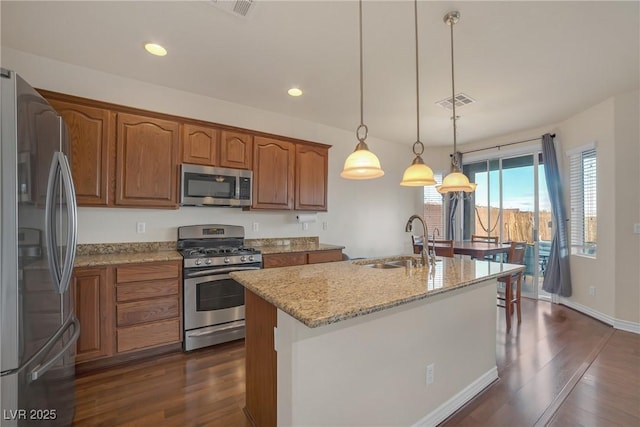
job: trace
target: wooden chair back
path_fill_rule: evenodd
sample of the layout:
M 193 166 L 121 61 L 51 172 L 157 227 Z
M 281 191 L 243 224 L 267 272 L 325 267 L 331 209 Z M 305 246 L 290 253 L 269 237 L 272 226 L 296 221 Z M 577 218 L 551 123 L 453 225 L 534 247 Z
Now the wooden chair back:
M 507 258 L 507 262 L 513 264 L 523 264 L 527 245 L 526 242 L 519 242 L 511 242 L 511 246 L 508 253 Z
M 418 236 L 413 235 L 411 236 L 412 240 L 413 252 L 415 254 L 420 254 L 423 248 L 424 236 Z
M 453 240 L 435 240 L 431 239 L 433 240 L 429 240 L 429 244 L 430 248 L 435 244 L 435 253 L 437 256 L 448 257 L 454 257 L 454 251 Z
M 474 242 L 482 242 L 493 243 L 497 244 L 498 242 L 498 237 L 496 236 L 476 235 L 474 233 L 471 237 L 471 241 Z

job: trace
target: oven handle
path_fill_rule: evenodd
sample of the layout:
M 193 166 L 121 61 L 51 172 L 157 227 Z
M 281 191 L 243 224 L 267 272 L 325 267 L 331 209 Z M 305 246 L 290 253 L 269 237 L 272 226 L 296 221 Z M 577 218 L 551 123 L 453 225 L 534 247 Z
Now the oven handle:
M 237 321 L 239 322 L 234 322 L 230 325 L 226 325 L 222 327 L 211 329 L 204 331 L 187 331 L 186 333 L 188 337 L 199 337 L 216 334 L 223 331 L 240 328 L 245 326 L 245 321 Z
M 258 270 L 262 269 L 259 267 L 225 267 L 225 268 L 202 270 L 186 274 L 186 277 L 199 277 L 214 274 L 219 274 L 239 271 Z

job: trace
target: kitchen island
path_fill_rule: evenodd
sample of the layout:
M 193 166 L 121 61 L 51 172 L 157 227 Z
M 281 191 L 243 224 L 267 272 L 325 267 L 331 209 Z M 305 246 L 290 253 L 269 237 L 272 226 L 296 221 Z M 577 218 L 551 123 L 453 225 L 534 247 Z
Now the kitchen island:
M 231 273 L 232 277 L 245 286 L 246 334 L 246 414 L 256 426 L 293 425 L 434 425 L 443 420 L 497 378 L 495 355 L 496 329 L 496 278 L 510 272 L 522 270 L 523 266 L 445 257 L 433 267 L 403 267 L 404 259 L 416 263 L 417 258 L 408 256 L 374 260 L 350 261 Z M 395 259 L 401 267 L 388 266 Z

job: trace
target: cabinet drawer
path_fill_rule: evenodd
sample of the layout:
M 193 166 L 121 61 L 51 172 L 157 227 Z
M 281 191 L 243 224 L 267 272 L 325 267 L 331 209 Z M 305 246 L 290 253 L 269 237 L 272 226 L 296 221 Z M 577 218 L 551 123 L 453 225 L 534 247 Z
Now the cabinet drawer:
M 164 279 L 160 280 L 147 282 L 138 282 L 119 284 L 116 287 L 116 298 L 117 302 L 121 302 L 173 295 L 178 295 L 180 290 L 180 281 L 173 279 Z
M 148 300 L 120 303 L 117 306 L 116 313 L 117 327 L 126 326 L 179 317 L 180 313 L 179 300 L 178 296 Z
M 303 265 L 307 263 L 307 257 L 306 253 L 291 253 L 289 254 L 281 254 L 263 255 L 263 268 L 269 268 L 289 266 L 299 265 Z
M 116 267 L 116 282 L 121 283 L 152 280 L 174 278 L 178 278 L 180 274 L 180 262 L 162 262 L 160 263 L 150 263 L 126 265 Z
M 310 252 L 308 254 L 308 263 L 310 264 L 331 262 L 342 261 L 343 259 L 342 250 L 328 250 L 324 251 Z
M 177 342 L 180 340 L 180 319 L 174 319 L 142 325 L 117 329 L 117 350 L 119 353 L 142 348 Z

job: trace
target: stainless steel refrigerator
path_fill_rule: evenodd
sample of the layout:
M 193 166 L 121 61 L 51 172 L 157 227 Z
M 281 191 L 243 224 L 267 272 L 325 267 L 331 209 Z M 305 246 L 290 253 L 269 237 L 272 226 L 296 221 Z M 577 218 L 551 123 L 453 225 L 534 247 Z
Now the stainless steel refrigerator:
M 70 285 L 76 246 L 77 213 L 74 187 L 66 152 L 68 148 L 65 125 L 61 117 L 32 87 L 12 71 L 0 69 L 0 118 L 1 124 L 0 171 L 0 257 L 0 366 L 0 396 L 2 411 L 0 422 L 1 426 L 71 426 L 74 413 L 75 344 L 81 331 L 75 315 L 70 290 Z

